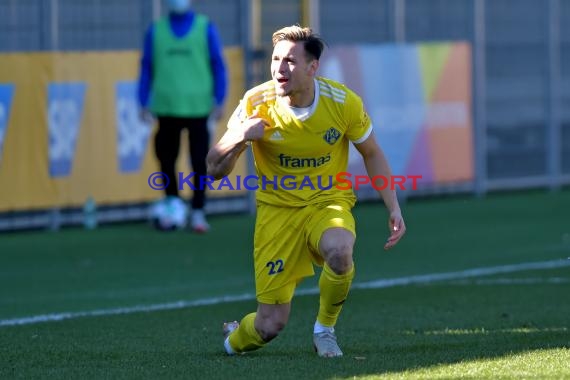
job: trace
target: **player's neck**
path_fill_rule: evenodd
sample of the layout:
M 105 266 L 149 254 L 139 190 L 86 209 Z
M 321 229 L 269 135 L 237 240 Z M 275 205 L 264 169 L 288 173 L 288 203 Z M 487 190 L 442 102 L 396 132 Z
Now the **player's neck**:
M 303 108 L 308 107 L 312 105 L 315 99 L 315 87 L 314 82 L 315 81 L 311 80 L 307 87 L 301 91 L 299 91 L 289 96 L 284 96 L 283 99 L 289 106 L 299 108 Z

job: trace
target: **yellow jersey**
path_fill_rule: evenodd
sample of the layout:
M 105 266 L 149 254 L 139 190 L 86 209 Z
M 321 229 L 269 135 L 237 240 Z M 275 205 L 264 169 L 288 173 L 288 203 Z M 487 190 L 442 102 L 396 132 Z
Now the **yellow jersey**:
M 247 92 L 234 112 L 228 126 L 238 125 L 256 112 L 271 125 L 266 129 L 263 139 L 252 141 L 252 147 L 257 177 L 256 196 L 258 201 L 269 204 L 288 207 L 300 207 L 329 200 L 346 199 L 353 205 L 356 199 L 352 189 L 346 190 L 337 188 L 337 174 L 347 171 L 349 152 L 349 142 L 356 143 L 363 142 L 372 132 L 371 122 L 360 97 L 341 83 L 321 77 L 315 79 L 315 99 L 312 105 L 304 109 L 294 109 L 276 96 L 273 80 L 269 81 L 253 88 Z M 347 188 L 345 181 L 341 187 Z

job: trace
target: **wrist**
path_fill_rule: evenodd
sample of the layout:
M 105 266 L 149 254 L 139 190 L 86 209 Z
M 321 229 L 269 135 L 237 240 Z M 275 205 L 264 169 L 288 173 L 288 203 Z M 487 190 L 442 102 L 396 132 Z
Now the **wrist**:
M 245 150 L 246 150 L 250 142 L 246 140 L 242 140 L 236 144 L 234 150 L 238 152 L 238 154 L 240 154 Z

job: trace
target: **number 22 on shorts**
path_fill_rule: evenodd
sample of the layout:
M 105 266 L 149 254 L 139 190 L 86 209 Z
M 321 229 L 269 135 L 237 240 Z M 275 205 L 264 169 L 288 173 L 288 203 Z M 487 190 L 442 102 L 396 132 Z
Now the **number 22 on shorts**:
M 269 261 L 266 265 L 269 269 L 269 275 L 273 275 L 282 272 L 284 269 L 284 264 L 283 260 L 279 259 L 274 261 Z

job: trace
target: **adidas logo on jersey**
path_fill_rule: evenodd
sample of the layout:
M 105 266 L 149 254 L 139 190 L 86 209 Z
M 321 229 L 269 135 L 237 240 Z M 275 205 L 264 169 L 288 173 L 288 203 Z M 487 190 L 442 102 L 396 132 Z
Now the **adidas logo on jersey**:
M 270 137 L 269 140 L 272 141 L 280 141 L 285 140 L 279 131 L 275 131 Z

